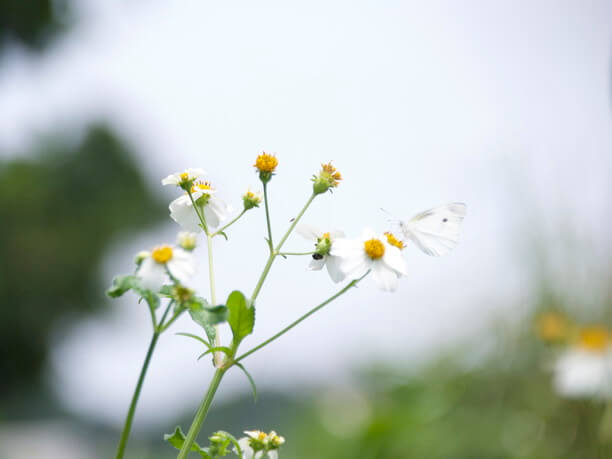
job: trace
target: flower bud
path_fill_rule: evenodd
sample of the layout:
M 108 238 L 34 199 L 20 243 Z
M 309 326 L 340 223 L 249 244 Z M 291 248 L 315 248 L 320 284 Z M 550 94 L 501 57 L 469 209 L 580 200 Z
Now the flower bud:
M 177 242 L 180 247 L 187 251 L 192 251 L 196 248 L 197 244 L 197 234 L 192 232 L 179 232 L 177 238 Z
M 341 179 L 342 181 L 342 176 L 331 163 L 321 165 L 321 170 L 318 176 L 313 176 L 313 190 L 314 194 L 320 194 L 324 193 L 330 189 L 338 186 Z
M 277 158 L 273 155 L 268 154 L 264 152 L 256 158 L 256 162 L 254 166 L 259 172 L 260 179 L 264 184 L 270 181 L 273 175 L 278 164 Z
M 247 192 L 243 195 L 242 200 L 243 198 L 244 209 L 247 210 L 251 209 L 255 207 L 258 207 L 262 200 L 261 194 L 252 192 L 251 190 L 247 190 Z
M 151 256 L 151 253 L 148 251 L 144 250 L 137 253 L 134 259 L 135 264 L 139 266 L 144 260 L 145 259 Z

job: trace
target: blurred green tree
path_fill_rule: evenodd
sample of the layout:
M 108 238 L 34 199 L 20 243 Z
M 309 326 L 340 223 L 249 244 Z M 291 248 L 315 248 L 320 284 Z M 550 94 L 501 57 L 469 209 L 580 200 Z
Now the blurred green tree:
M 164 206 L 159 198 L 151 193 L 127 148 L 105 126 L 97 125 L 90 128 L 78 145 L 57 139 L 41 143 L 34 151 L 20 159 L 0 162 L 0 345 L 0 405 L 22 390 L 33 389 L 39 384 L 49 345 L 50 330 L 63 316 L 89 312 L 104 304 L 103 293 L 106 285 L 100 285 L 99 266 L 106 249 L 115 237 L 151 224 L 164 216 Z
M 65 0 L 0 0 L 0 53 L 12 42 L 16 42 L 38 51 L 43 50 L 57 34 L 65 30 L 69 23 L 69 2 Z

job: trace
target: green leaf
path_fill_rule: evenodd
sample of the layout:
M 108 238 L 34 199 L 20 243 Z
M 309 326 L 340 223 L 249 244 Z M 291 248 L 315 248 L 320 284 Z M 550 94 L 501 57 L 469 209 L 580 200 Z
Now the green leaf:
M 173 434 L 165 434 L 163 439 L 175 448 L 179 450 L 181 449 L 185 441 L 185 436 L 181 429 L 177 426 Z M 191 445 L 190 451 L 194 451 L 199 453 L 202 458 L 207 459 L 211 459 L 211 457 L 205 449 L 201 447 L 195 442 Z
M 168 285 L 163 285 L 160 289 L 159 293 L 164 296 L 171 297 L 172 297 L 173 293 L 173 290 L 174 286 L 170 284 L 166 284 Z
M 109 297 L 116 298 L 122 296 L 126 292 L 134 288 L 139 288 L 139 282 L 137 277 L 133 275 L 126 275 L 122 276 L 116 276 L 113 280 L 112 285 L 106 292 Z
M 256 403 L 257 399 L 257 390 L 255 382 L 251 375 L 241 363 L 235 362 L 235 365 L 239 367 L 245 374 L 249 381 L 250 382 L 253 393 L 254 400 Z
M 218 234 L 223 236 L 226 240 L 227 242 L 228 238 L 228 237 L 226 233 L 224 232 L 219 232 Z
M 194 321 L 204 328 L 211 341 L 214 340 L 214 328 L 213 325 L 223 322 L 227 320 L 227 306 L 221 305 L 210 307 L 206 301 L 200 298 L 196 298 L 187 305 L 191 316 Z M 210 329 L 213 329 L 213 334 L 212 339 L 210 336 Z
M 233 291 L 229 296 L 227 302 L 227 308 L 229 309 L 228 322 L 231 328 L 234 337 L 234 341 L 238 343 L 245 337 L 250 334 L 253 330 L 255 319 L 255 308 L 248 306 L 245 296 L 239 291 Z
M 154 310 L 158 308 L 160 304 L 160 299 L 156 294 L 149 290 L 143 289 L 139 287 L 134 287 L 133 290 L 141 295 L 141 299 L 144 299 L 148 303 L 149 307 Z
M 196 335 L 188 333 L 182 332 L 178 332 L 180 333 L 176 333 L 176 335 L 185 336 L 185 337 L 189 337 L 198 341 L 205 345 L 208 348 L 210 348 L 210 344 L 207 342 L 202 338 Z

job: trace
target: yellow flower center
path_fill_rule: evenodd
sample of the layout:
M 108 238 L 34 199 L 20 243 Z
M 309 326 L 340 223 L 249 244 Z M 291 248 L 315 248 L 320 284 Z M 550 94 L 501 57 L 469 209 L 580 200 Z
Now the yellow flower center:
M 379 259 L 383 256 L 385 252 L 385 248 L 383 243 L 378 239 L 373 238 L 364 242 L 364 249 L 366 253 L 371 259 L 375 260 Z
M 400 240 L 399 240 L 390 232 L 386 232 L 383 234 L 385 234 L 387 238 L 387 242 L 391 245 L 396 247 L 402 250 L 405 248 L 405 244 Z
M 213 188 L 210 182 L 207 181 L 205 182 L 196 183 L 192 186 L 191 191 L 192 194 L 196 192 L 197 191 L 202 191 L 213 190 Z
M 278 159 L 274 156 L 269 154 L 265 153 L 260 154 L 256 159 L 256 163 L 254 165 L 259 171 L 264 172 L 274 172 L 278 164 Z
M 337 187 L 339 183 L 342 179 L 341 173 L 333 166 L 331 162 L 330 163 L 321 165 L 322 168 L 320 176 L 328 181 L 329 185 L 333 187 Z
M 164 264 L 168 262 L 173 256 L 173 249 L 169 246 L 165 245 L 161 246 L 155 248 L 152 252 L 151 257 L 152 255 L 153 260 L 160 264 Z
M 331 239 L 330 234 L 330 232 L 326 232 L 322 234 L 321 238 L 319 238 L 319 240 L 330 239 Z
M 601 326 L 589 326 L 591 327 L 586 327 L 580 330 L 578 338 L 578 345 L 584 349 L 595 352 L 601 352 L 605 350 L 610 343 L 610 335 L 607 329 Z
M 189 174 L 186 172 L 184 172 L 180 174 L 180 177 L 181 181 L 185 182 L 188 181 L 189 177 Z
M 559 341 L 565 339 L 568 333 L 568 326 L 567 319 L 561 314 L 554 312 L 548 312 L 540 315 L 537 320 L 536 325 L 537 336 L 544 341 Z

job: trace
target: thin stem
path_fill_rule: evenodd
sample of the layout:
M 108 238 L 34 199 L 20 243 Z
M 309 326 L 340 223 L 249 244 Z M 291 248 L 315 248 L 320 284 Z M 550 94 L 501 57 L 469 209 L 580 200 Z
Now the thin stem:
M 247 209 L 243 209 L 241 213 L 227 224 L 218 230 L 213 233 L 212 233 L 211 237 L 214 237 L 222 233 L 228 228 L 236 222 L 245 214 Z
M 328 304 L 339 297 L 351 288 L 357 285 L 363 278 L 369 274 L 369 271 L 361 277 L 350 282 L 343 288 L 335 294 L 306 313 L 286 327 L 265 341 L 235 359 L 234 362 L 238 362 L 269 344 L 290 330 Z
M 278 255 L 283 256 L 298 256 L 311 255 L 317 252 L 313 251 L 309 251 L 311 252 L 279 252 Z
M 205 396 L 200 405 L 188 432 L 184 443 L 176 459 L 183 459 L 187 457 L 206 417 L 214 396 L 224 374 L 226 370 L 222 368 L 217 368 L 211 381 Z
M 213 262 L 212 239 L 213 236 L 207 234 L 207 243 L 209 274 L 210 293 L 211 305 L 213 306 L 217 305 L 215 285 L 214 268 Z M 220 352 L 214 352 L 214 363 L 216 368 L 220 367 L 223 363 L 223 354 Z M 219 327 L 218 325 L 215 325 L 215 339 L 214 346 L 216 347 L 220 346 Z
M 270 218 L 269 203 L 267 189 L 267 182 L 263 181 L 264 198 L 265 210 L 267 227 L 268 235 L 268 243 L 269 249 L 272 254 L 273 251 L 273 243 L 271 227 Z
M 187 192 L 192 203 L 192 205 L 203 227 L 204 232 L 208 235 L 208 228 L 203 214 L 201 213 L 199 208 L 194 199 L 190 190 L 187 191 Z
M 163 332 L 169 328 L 182 314 L 186 310 L 183 306 L 179 311 L 174 314 L 166 324 L 160 324 L 159 329 L 160 333 Z
M 153 334 L 141 371 L 137 383 L 129 408 L 117 450 L 116 459 L 120 459 L 123 458 L 129 436 L 136 407 L 138 401 L 145 376 L 160 333 L 156 331 Z
M 299 213 L 293 220 L 289 228 L 280 241 L 274 250 L 271 251 L 265 266 L 253 292 L 250 300 L 250 304 L 253 304 L 259 293 L 267 276 L 275 258 L 279 253 L 284 243 L 295 227 L 305 212 L 316 196 L 317 195 L 313 193 Z M 264 185 L 264 196 L 266 189 Z

